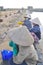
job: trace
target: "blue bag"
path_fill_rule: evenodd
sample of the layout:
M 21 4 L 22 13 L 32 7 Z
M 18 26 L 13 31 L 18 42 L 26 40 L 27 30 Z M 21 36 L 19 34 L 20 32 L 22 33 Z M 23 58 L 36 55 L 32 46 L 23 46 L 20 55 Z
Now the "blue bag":
M 4 50 L 2 51 L 1 52 L 3 61 L 4 60 L 8 60 L 12 58 L 13 54 L 13 52 L 8 50 Z

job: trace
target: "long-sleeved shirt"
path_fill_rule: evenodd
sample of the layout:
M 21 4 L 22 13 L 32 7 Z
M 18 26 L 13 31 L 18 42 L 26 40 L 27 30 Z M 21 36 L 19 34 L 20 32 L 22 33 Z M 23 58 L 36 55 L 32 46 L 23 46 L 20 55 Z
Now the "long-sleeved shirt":
M 41 39 L 41 33 L 39 25 L 37 25 L 33 26 L 33 27 L 30 31 L 30 32 L 34 32 L 39 39 Z
M 25 25 L 28 29 L 29 31 L 32 27 L 32 25 L 30 20 L 28 19 L 26 20 L 24 20 L 24 24 L 22 25 Z

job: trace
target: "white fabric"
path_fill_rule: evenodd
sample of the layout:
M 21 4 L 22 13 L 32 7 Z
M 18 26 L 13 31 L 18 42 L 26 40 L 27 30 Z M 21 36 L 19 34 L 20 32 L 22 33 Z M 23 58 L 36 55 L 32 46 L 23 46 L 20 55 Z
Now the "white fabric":
M 34 42 L 34 40 L 31 34 L 28 30 L 26 26 L 21 26 L 17 28 L 14 28 L 8 31 L 8 34 L 9 38 L 17 44 L 23 46 L 29 46 L 33 44 Z
M 28 63 L 29 64 L 30 62 L 30 65 L 33 63 L 33 65 L 35 64 L 36 61 L 37 63 L 38 57 L 33 45 L 29 46 L 19 46 L 19 52 L 17 56 L 15 57 L 14 55 L 13 58 L 14 63 L 19 64 L 21 64 L 25 59 L 26 63 Z M 30 60 L 28 59 L 32 59 L 32 61 Z
M 31 18 L 31 15 L 27 14 L 23 17 L 26 17 Z

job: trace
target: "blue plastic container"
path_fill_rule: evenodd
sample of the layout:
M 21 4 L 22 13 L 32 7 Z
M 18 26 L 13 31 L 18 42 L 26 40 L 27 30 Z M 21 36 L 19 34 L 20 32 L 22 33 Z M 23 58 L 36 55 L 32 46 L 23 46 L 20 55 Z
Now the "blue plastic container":
M 13 52 L 8 50 L 5 50 L 1 51 L 3 61 L 4 60 L 10 60 L 8 59 L 12 58 L 13 54 Z

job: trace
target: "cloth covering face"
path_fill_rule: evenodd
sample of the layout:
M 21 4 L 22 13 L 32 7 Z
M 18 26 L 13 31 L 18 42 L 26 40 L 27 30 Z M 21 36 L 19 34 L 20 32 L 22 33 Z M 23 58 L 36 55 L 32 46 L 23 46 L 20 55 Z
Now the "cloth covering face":
M 39 39 L 34 32 L 31 32 L 32 35 L 34 39 L 34 42 L 38 43 Z

